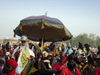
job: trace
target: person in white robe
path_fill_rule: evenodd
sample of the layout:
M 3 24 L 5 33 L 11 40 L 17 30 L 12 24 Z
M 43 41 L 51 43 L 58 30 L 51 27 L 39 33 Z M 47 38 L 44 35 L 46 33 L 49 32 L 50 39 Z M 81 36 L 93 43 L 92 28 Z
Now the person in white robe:
M 21 45 L 18 46 L 14 51 L 12 55 L 13 59 L 14 58 L 14 54 L 18 51 L 20 51 L 19 58 L 18 56 L 18 60 L 17 63 L 18 61 L 18 66 L 16 70 L 16 73 L 22 74 L 21 73 L 25 67 L 28 62 L 28 61 L 32 56 L 34 59 L 35 55 L 32 50 L 29 49 L 29 45 L 27 41 L 27 37 L 26 36 L 22 36 L 21 39 Z

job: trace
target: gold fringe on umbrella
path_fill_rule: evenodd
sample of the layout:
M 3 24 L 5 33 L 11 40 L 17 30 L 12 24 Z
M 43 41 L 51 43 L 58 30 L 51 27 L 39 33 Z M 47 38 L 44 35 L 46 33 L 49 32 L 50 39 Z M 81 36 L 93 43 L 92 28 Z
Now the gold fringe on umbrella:
M 44 29 L 44 21 L 42 19 L 41 23 L 42 25 L 41 24 L 41 29 Z
M 72 43 L 72 37 L 71 39 L 71 45 Z
M 14 33 L 13 37 L 16 37 L 16 34 Z
M 71 36 L 71 37 L 70 41 L 71 39 L 70 43 L 72 44 L 72 37 L 74 36 Z

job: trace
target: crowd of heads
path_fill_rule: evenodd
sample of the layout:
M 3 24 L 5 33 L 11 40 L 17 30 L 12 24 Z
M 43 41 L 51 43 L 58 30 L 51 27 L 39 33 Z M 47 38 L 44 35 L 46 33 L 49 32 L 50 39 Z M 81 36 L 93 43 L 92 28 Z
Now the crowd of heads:
M 97 50 L 94 50 L 92 51 L 89 44 L 84 44 L 83 46 L 83 44 L 79 42 L 79 46 L 75 49 L 71 45 L 70 43 L 68 46 L 68 43 L 65 47 L 62 43 L 59 47 L 56 42 L 52 42 L 51 44 L 47 46 L 45 42 L 41 51 L 41 41 L 39 44 L 29 43 L 25 40 L 28 38 L 22 37 L 19 44 L 11 46 L 9 43 L 10 42 L 6 43 L 8 44 L 2 45 L 2 49 L 0 51 L 0 75 L 3 73 L 7 72 L 7 73 L 15 71 L 16 67 L 17 67 L 18 55 L 19 55 L 18 52 L 13 56 L 15 56 L 13 59 L 12 55 L 14 51 L 17 47 L 18 46 L 26 46 L 26 42 L 29 46 L 28 47 L 34 52 L 35 56 L 34 58 L 30 56 L 31 57 L 31 61 L 33 61 L 32 66 L 33 67 L 34 67 L 40 72 L 42 70 L 48 71 L 52 71 L 56 73 L 58 72 L 59 74 L 59 70 L 63 70 L 61 68 L 62 65 L 67 65 L 70 71 L 71 71 L 77 66 L 81 72 L 87 68 L 89 68 L 89 65 L 93 65 L 91 66 L 94 67 L 100 66 L 100 46 L 98 46 Z M 87 65 L 88 65 L 88 66 L 84 68 L 85 67 L 80 64 L 83 63 Z M 35 71 L 34 73 L 30 73 L 30 75 L 35 75 Z

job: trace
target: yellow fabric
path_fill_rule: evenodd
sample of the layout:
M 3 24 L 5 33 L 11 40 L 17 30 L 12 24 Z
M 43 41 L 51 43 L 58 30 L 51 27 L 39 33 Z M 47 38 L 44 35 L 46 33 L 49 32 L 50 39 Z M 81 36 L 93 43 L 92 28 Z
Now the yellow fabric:
M 79 64 L 80 70 L 82 68 L 81 64 L 80 66 Z
M 43 48 L 46 48 L 46 44 L 45 45 L 44 43 Z
M 43 45 L 43 51 L 46 47 L 46 44 Z M 40 48 L 38 44 L 38 46 L 41 51 L 41 46 Z
M 25 66 L 27 62 L 27 58 L 26 55 L 24 53 L 22 53 L 21 58 L 21 64 L 23 68 L 24 66 L 24 64 Z
M 38 70 L 34 67 L 32 67 L 29 73 L 29 74 L 34 72 Z
M 82 65 L 84 65 L 83 61 L 81 64 Z
M 31 61 L 32 60 L 29 60 L 21 74 L 22 75 L 26 75 L 26 71 Z
M 57 50 L 56 49 L 56 54 L 59 55 L 59 51 Z
M 47 54 L 46 52 L 44 57 L 47 57 L 48 56 L 48 52 Z
M 41 50 L 41 47 L 38 48 Z
M 87 68 L 88 67 L 87 63 L 83 68 L 83 70 Z
M 29 51 L 25 48 L 27 47 L 23 47 L 22 50 L 21 60 L 20 58 L 21 62 L 22 67 L 23 67 L 27 64 L 28 60 L 28 59 L 30 56 Z
M 79 68 L 83 70 L 85 70 L 88 66 L 88 64 L 85 65 L 86 64 L 82 63 L 81 64 L 80 66 L 79 64 Z M 83 67 L 84 64 L 85 66 Z
M 28 59 L 30 56 L 30 55 L 29 51 L 27 47 L 23 47 L 22 50 L 23 48 L 22 52 L 27 56 Z

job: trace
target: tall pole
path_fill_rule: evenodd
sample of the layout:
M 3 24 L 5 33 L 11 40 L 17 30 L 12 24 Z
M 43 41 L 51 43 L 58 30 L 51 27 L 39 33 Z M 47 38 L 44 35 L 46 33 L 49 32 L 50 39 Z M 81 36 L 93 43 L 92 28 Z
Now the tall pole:
M 43 39 L 42 37 L 41 47 L 41 51 L 43 51 Z

